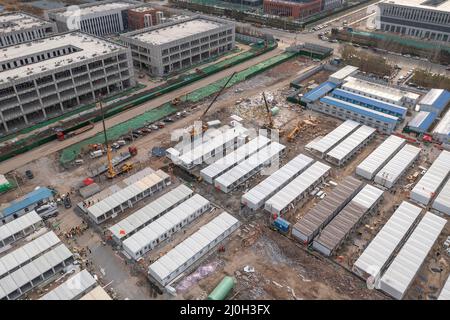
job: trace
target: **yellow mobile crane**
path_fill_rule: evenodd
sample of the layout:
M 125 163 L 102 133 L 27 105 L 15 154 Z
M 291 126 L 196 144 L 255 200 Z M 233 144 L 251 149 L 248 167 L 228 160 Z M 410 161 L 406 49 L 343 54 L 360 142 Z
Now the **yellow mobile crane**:
M 107 155 L 108 165 L 107 177 L 111 179 L 117 176 L 117 172 L 114 169 L 114 167 L 112 163 L 112 151 L 107 138 L 106 128 L 104 115 L 103 108 L 103 104 L 101 100 L 96 105 L 100 107 L 100 109 L 102 116 L 102 122 L 104 134 L 105 143 Z

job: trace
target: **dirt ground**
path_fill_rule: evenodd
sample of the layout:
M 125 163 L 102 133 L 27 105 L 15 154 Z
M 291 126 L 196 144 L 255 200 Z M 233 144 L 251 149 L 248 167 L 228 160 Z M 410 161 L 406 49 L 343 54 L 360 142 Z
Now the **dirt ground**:
M 268 216 L 262 211 L 250 216 L 240 212 L 240 199 L 244 191 L 254 186 L 266 177 L 260 175 L 253 177 L 228 194 L 217 191 L 211 185 L 197 180 L 200 168 L 193 170 L 192 176 L 175 167 L 171 173 L 173 184 L 165 192 L 185 181 L 193 190 L 210 200 L 217 209 L 210 213 L 206 213 L 137 263 L 130 262 L 117 248 L 106 242 L 104 232 L 108 227 L 159 197 L 162 193 L 144 200 L 131 211 L 126 212 L 98 227 L 91 225 L 86 231 L 71 238 L 64 235 L 74 227 L 81 225 L 83 221 L 90 223 L 86 216 L 75 213 L 74 209 L 61 209 L 58 217 L 49 221 L 48 227 L 54 230 L 71 249 L 77 252 L 85 249 L 81 260 L 100 280 L 117 299 L 204 299 L 225 275 L 232 275 L 238 280 L 230 299 L 390 299 L 381 292 L 367 289 L 366 282 L 349 271 L 355 260 L 392 214 L 395 206 L 408 198 L 408 191 L 398 187 L 411 183 L 407 178 L 414 173 L 420 164 L 428 168 L 439 152 L 436 148 L 421 146 L 425 149 L 420 159 L 404 176 L 392 192 L 386 192 L 379 211 L 372 216 L 366 218 L 332 258 L 325 258 L 268 227 Z M 205 121 L 218 119 L 227 124 L 232 114 L 241 116 L 246 127 L 260 128 L 267 120 L 261 92 L 265 92 L 270 107 L 278 106 L 280 112 L 273 117 L 276 126 L 283 131 L 279 141 L 287 146 L 287 151 L 281 160 L 282 165 L 301 152 L 311 155 L 304 150 L 304 146 L 316 137 L 325 135 L 339 125 L 342 121 L 319 114 L 286 101 L 285 96 L 293 91 L 288 84 L 305 68 L 311 64 L 304 59 L 300 58 L 282 64 L 268 71 L 226 90 L 218 99 L 206 116 Z M 150 263 L 182 241 L 220 213 L 224 209 L 238 218 L 243 225 L 224 244 L 224 252 L 215 251 L 185 274 L 172 285 L 177 288 L 178 294 L 175 298 L 167 294 L 157 295 L 146 278 L 146 268 Z M 0 203 L 4 204 L 31 190 L 37 186 L 51 186 L 63 193 L 73 191 L 72 200 L 74 204 L 82 200 L 75 190 L 86 176 L 89 170 L 105 163 L 105 158 L 86 160 L 85 165 L 67 170 L 59 166 L 57 153 L 53 153 L 17 169 L 17 177 L 22 177 L 26 169 L 31 169 L 36 177 L 32 180 L 24 180 L 20 183 L 23 193 L 18 189 L 0 196 Z M 450 258 L 442 249 L 442 244 L 450 232 L 448 225 L 436 243 L 407 294 L 406 299 L 433 299 L 442 286 L 450 272 Z M 125 177 L 147 166 L 167 170 L 170 161 L 166 158 L 150 157 L 148 153 L 155 146 L 169 147 L 175 143 L 170 141 L 170 134 L 174 129 L 185 128 L 197 120 L 211 100 L 207 100 L 188 111 L 188 115 L 151 134 L 136 139 L 133 144 L 138 147 L 138 155 L 133 158 L 135 169 Z M 333 167 L 331 179 L 338 183 L 347 175 L 354 175 L 355 167 L 384 140 L 385 136 L 379 135 L 342 168 Z M 313 197 L 286 214 L 285 218 L 293 224 L 320 200 Z M 290 143 L 287 138 L 297 124 L 313 118 L 317 125 L 304 127 Z M 322 72 L 303 82 L 303 86 L 319 83 L 328 77 L 327 73 Z M 104 189 L 122 179 L 111 181 L 99 176 L 96 180 Z M 247 265 L 253 272 L 243 271 Z M 331 187 L 325 187 L 324 191 L 329 191 Z

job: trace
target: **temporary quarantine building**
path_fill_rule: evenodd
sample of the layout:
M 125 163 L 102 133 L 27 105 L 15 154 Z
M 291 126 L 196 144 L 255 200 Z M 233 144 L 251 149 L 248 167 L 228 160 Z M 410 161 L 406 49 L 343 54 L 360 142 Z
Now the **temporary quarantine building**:
M 162 170 L 158 170 L 157 172 L 148 175 L 100 201 L 87 208 L 87 212 L 89 216 L 95 223 L 100 224 L 106 220 L 116 216 L 145 198 L 150 196 L 162 190 L 171 183 L 169 175 Z
M 169 238 L 175 233 L 190 223 L 211 208 L 210 202 L 206 199 L 198 194 L 195 194 L 184 202 L 179 205 L 129 237 L 123 241 L 123 248 L 128 255 L 137 260 L 149 251 L 156 247 L 160 243 Z
M 397 299 L 402 299 L 435 242 L 447 222 L 448 221 L 429 212 L 425 215 L 406 242 L 381 278 L 378 288 Z
M 297 203 L 306 198 L 313 189 L 318 185 L 324 182 L 324 180 L 329 174 L 331 170 L 329 166 L 317 161 L 316 162 L 279 191 L 276 194 L 266 201 L 264 209 L 272 214 L 280 215 L 287 211 Z
M 389 160 L 406 144 L 406 140 L 395 135 L 391 135 L 381 144 L 366 158 L 357 166 L 356 170 L 356 174 L 371 181 L 381 168 L 386 165 Z
M 149 278 L 161 286 L 167 286 L 176 278 L 194 265 L 200 259 L 208 254 L 234 231 L 239 227 L 239 221 L 228 213 L 223 212 L 208 223 L 204 225 L 195 233 L 186 239 L 155 262 L 150 265 L 148 269 Z
M 259 172 L 266 167 L 279 162 L 279 156 L 285 150 L 285 146 L 276 142 L 273 142 L 247 159 L 215 179 L 214 184 L 215 188 L 223 192 L 227 193 Z
M 74 260 L 71 252 L 65 245 L 61 243 L 25 265 L 4 277 L 0 279 L 0 299 L 14 300 L 20 297 L 37 286 L 50 279 L 60 272 L 66 267 L 72 264 Z
M 322 157 L 335 146 L 342 141 L 349 135 L 357 129 L 360 125 L 357 121 L 347 120 L 346 121 L 322 138 L 317 141 L 313 141 L 306 145 L 306 149 L 315 154 Z
M 187 151 L 183 151 L 182 155 L 178 157 L 174 156 L 172 158 L 176 164 L 188 170 L 207 161 L 210 161 L 215 158 L 222 158 L 224 154 L 229 152 L 235 149 L 239 136 L 244 135 L 247 130 L 240 125 L 222 132 L 207 141 L 203 135 L 204 141 L 191 143 L 187 145 L 189 147 Z
M 309 243 L 320 231 L 323 227 L 329 223 L 340 210 L 360 191 L 363 186 L 361 181 L 350 176 L 347 176 L 339 185 L 313 208 L 306 213 L 292 228 L 292 236 L 305 244 Z
M 214 179 L 228 171 L 260 150 L 270 144 L 270 139 L 264 136 L 260 135 L 247 143 L 241 146 L 234 151 L 228 154 L 224 157 L 219 159 L 205 168 L 200 171 L 201 177 L 207 182 L 211 184 L 214 182 Z
M 34 211 L 32 211 L 10 222 L 0 226 L 0 248 L 4 248 L 3 247 L 13 243 L 22 238 L 34 232 L 44 225 L 41 217 Z
M 450 180 L 449 178 L 433 202 L 432 207 L 432 208 L 448 215 L 450 215 Z
M 244 194 L 241 199 L 242 204 L 252 210 L 257 210 L 264 206 L 265 201 L 266 201 L 288 183 L 291 181 L 305 170 L 314 162 L 313 159 L 303 154 L 298 155 L 257 185 Z
M 366 248 L 353 266 L 353 271 L 365 278 L 372 277 L 373 284 L 377 283 L 384 269 L 397 249 L 402 245 L 417 221 L 422 209 L 405 201 L 404 200 L 391 217 Z
M 438 157 L 433 163 L 417 184 L 413 188 L 410 193 L 410 199 L 416 202 L 420 203 L 424 205 L 428 205 L 429 203 L 436 194 L 436 193 L 445 180 L 449 176 L 450 170 L 450 152 L 444 150 L 440 153 Z
M 331 221 L 320 233 L 313 241 L 313 248 L 318 251 L 327 256 L 331 256 L 340 246 L 346 238 L 359 224 L 366 215 L 376 210 L 377 205 L 382 199 L 383 191 L 370 185 L 366 185 Z
M 92 275 L 86 270 L 82 270 L 71 277 L 63 283 L 40 298 L 40 300 L 78 300 L 95 287 L 97 286 L 96 281 Z
M 193 196 L 194 192 L 184 184 L 181 185 L 161 196 L 149 204 L 135 212 L 126 218 L 120 221 L 108 229 L 112 233 L 112 237 L 119 245 L 127 238 L 160 217 L 192 196 Z
M 402 149 L 375 175 L 374 182 L 385 187 L 389 189 L 393 187 L 395 184 L 406 171 L 411 168 L 411 165 L 418 159 L 421 149 L 412 145 L 406 144 Z
M 359 151 L 369 143 L 375 136 L 376 129 L 363 125 L 351 134 L 335 147 L 329 151 L 326 155 L 326 160 L 336 165 L 341 166 L 347 162 L 350 159 Z
M 31 241 L 15 250 L 8 253 L 0 258 L 0 278 L 1 278 L 20 268 L 25 265 L 31 261 L 36 259 L 42 254 L 55 246 L 61 242 L 60 240 L 52 230 Z

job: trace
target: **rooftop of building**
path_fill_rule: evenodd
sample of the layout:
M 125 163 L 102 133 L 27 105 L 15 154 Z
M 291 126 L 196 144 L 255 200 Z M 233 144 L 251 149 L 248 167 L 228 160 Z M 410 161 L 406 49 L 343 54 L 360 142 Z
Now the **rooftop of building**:
M 386 98 L 393 101 L 401 101 L 403 97 L 407 97 L 413 100 L 416 100 L 421 96 L 415 93 L 394 88 L 389 86 L 367 81 L 350 76 L 350 77 L 345 78 L 345 82 L 342 86 L 344 89 L 349 88 Z
M 446 90 L 442 89 L 432 89 L 420 100 L 419 105 L 431 106 L 434 108 L 444 110 L 447 105 L 450 101 L 450 92 Z
M 384 1 L 384 3 L 405 6 L 413 7 L 417 8 L 433 10 L 448 12 L 450 12 L 450 0 L 386 0 L 388 1 Z
M 96 2 L 84 4 L 79 6 L 79 13 L 81 16 L 99 13 L 102 12 L 117 10 L 124 10 L 135 7 L 138 5 L 142 4 L 142 3 L 130 0 L 122 0 L 118 1 L 106 1 Z M 70 10 L 67 10 L 66 8 L 57 9 L 49 11 L 60 16 L 68 17 L 73 15 L 74 11 Z
M 71 33 L 66 33 L 39 40 L 8 47 L 1 49 L 0 54 L 0 65 L 27 57 L 45 53 L 51 50 L 67 48 L 74 48 L 76 51 L 60 56 L 54 57 L 6 70 L 0 71 L 0 85 L 8 81 L 30 76 L 30 75 L 40 73 L 50 69 L 54 69 L 81 62 L 88 59 L 110 53 L 125 48 L 112 42 L 79 32 L 73 32 Z
M 12 12 L 0 14 L 0 34 L 3 34 L 21 30 L 25 30 L 31 28 L 45 25 L 51 23 L 43 19 L 30 15 L 26 13 L 18 12 Z
M 142 7 L 138 7 L 129 9 L 130 11 L 137 12 L 144 12 L 157 10 L 153 7 L 149 6 L 140 6 Z
M 201 17 L 195 17 L 189 19 L 176 21 L 169 25 L 167 25 L 152 27 L 140 30 L 126 34 L 125 37 L 155 45 L 159 45 L 172 42 L 178 40 L 200 33 L 216 29 L 226 24 L 218 20 Z
M 1 216 L 5 217 L 13 214 L 33 204 L 45 199 L 49 198 L 53 196 L 53 191 L 45 187 L 41 187 L 29 193 L 23 198 L 15 201 L 11 203 L 9 207 L 7 207 L 2 211 Z

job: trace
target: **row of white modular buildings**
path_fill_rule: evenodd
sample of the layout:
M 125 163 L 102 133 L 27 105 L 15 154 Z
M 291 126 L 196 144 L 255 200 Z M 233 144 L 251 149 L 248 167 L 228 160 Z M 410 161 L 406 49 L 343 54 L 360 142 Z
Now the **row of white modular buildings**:
M 369 143 L 376 135 L 376 129 L 369 127 L 365 125 L 361 125 L 357 122 L 352 120 L 347 120 L 339 126 L 323 137 L 316 138 L 305 146 L 306 149 L 315 155 L 325 159 L 329 162 L 338 166 L 343 166 L 355 155 Z
M 388 221 L 368 245 L 353 266 L 353 271 L 368 280 L 371 285 L 385 292 L 396 299 L 402 299 L 411 285 L 433 246 L 446 224 L 447 220 L 430 212 L 426 212 L 423 216 L 421 208 L 404 201 L 395 211 Z M 443 295 L 449 290 L 444 288 Z
M 418 147 L 406 143 L 406 140 L 397 136 L 391 135 L 381 144 L 366 158 L 356 167 L 356 174 L 368 180 L 372 180 L 376 183 L 388 189 L 392 188 L 406 172 L 408 170 L 412 167 L 420 155 L 421 149 Z
M 73 267 L 75 259 L 73 254 L 54 232 L 46 229 L 41 218 L 35 211 L 31 211 L 12 221 L 0 226 L 0 232 L 4 245 L 3 252 L 0 256 L 0 300 L 13 300 L 21 298 L 36 288 L 45 286 L 51 283 L 64 272 Z M 50 292 L 43 298 L 48 299 L 55 299 L 58 295 L 61 299 L 69 300 L 82 298 L 86 293 L 98 285 L 96 280 L 91 275 L 86 283 L 86 271 L 81 271 L 83 279 L 75 281 L 76 286 L 67 287 L 64 294 L 57 290 L 57 296 Z
M 174 235 L 181 230 L 194 222 L 202 215 L 215 213 L 215 208 L 210 201 L 198 194 L 182 183 L 161 195 L 140 209 L 108 228 L 112 238 L 121 249 L 124 254 L 134 260 L 138 261 L 151 251 L 172 240 Z M 164 255 L 150 266 L 148 272 L 150 280 L 162 288 L 168 285 L 203 257 L 207 255 L 239 226 L 239 221 L 228 213 L 223 212 L 204 225 L 196 232 L 170 251 Z

